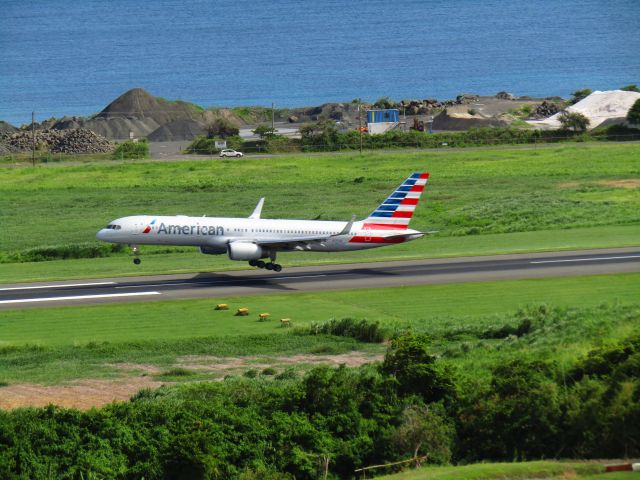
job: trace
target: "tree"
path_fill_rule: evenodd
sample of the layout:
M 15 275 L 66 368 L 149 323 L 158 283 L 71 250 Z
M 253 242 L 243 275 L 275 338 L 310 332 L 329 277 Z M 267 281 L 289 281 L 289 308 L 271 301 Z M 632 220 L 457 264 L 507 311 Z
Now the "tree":
M 239 129 L 235 124 L 228 120 L 224 118 L 216 118 L 210 122 L 205 125 L 205 130 L 207 133 L 207 138 L 212 138 L 219 137 L 224 139 L 228 137 L 235 136 L 239 135 Z
M 628 112 L 626 117 L 627 121 L 631 124 L 638 125 L 640 125 L 640 99 L 639 99 L 635 101 L 635 102 L 632 106 Z
M 394 376 L 398 383 L 398 391 L 400 395 L 419 395 L 428 403 L 455 397 L 455 388 L 451 377 L 447 371 L 436 363 L 436 357 L 428 352 L 428 340 L 426 336 L 407 333 L 394 340 L 386 353 L 381 369 L 382 373 Z
M 578 90 L 572 93 L 572 98 L 570 101 L 570 105 L 572 105 L 580 101 L 592 93 L 592 89 L 586 88 L 584 89 Z
M 559 119 L 561 126 L 561 130 L 571 130 L 577 132 L 582 132 L 586 131 L 590 121 L 586 116 L 578 112 L 570 112 L 566 110 L 560 114 Z
M 332 150 L 336 148 L 339 136 L 339 133 L 336 124 L 333 120 L 321 120 L 314 123 L 308 123 L 301 126 L 299 130 L 301 135 L 303 145 L 307 148 L 316 149 L 320 147 L 324 150 Z
M 258 126 L 252 131 L 254 134 L 259 136 L 261 140 L 265 140 L 276 136 L 276 130 L 267 124 L 263 124 Z
M 402 414 L 402 420 L 392 437 L 395 444 L 401 449 L 409 449 L 417 467 L 419 455 L 423 451 L 428 461 L 435 463 L 448 463 L 451 458 L 451 450 L 453 431 L 446 421 L 446 414 L 440 404 L 425 405 L 420 403 L 407 406 Z

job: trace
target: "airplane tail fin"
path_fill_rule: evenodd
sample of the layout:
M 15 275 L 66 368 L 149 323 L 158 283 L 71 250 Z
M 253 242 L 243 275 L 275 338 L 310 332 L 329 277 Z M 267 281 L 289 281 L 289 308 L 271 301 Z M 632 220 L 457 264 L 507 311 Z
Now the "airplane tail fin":
M 416 207 L 420 199 L 422 193 L 428 181 L 429 173 L 416 172 L 412 174 L 380 205 L 364 221 L 363 228 L 378 229 L 407 229 Z

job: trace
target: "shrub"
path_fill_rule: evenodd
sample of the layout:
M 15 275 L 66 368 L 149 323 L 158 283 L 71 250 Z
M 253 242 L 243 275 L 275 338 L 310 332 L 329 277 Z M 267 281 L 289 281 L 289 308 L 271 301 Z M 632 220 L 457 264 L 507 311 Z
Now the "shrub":
M 312 334 L 323 334 L 347 337 L 351 337 L 363 342 L 380 343 L 384 341 L 386 336 L 384 331 L 378 322 L 370 322 L 365 319 L 358 320 L 350 318 L 344 318 L 340 320 L 333 319 L 322 324 L 312 324 L 310 328 Z
M 113 154 L 113 158 L 118 159 L 140 159 L 149 158 L 149 146 L 146 138 L 138 141 L 126 141 L 118 145 Z
M 216 148 L 216 141 L 221 139 L 207 137 L 203 135 L 195 138 L 185 151 L 189 154 L 208 154 L 210 155 L 219 153 L 220 149 Z M 237 150 L 241 149 L 244 143 L 241 137 L 237 136 L 226 138 L 227 148 L 232 148 Z
M 176 368 L 172 368 L 161 374 L 163 376 L 178 377 L 182 377 L 191 376 L 195 374 L 195 372 L 191 370 L 184 368 L 178 367 L 174 367 Z
M 207 133 L 207 138 L 214 139 L 212 138 L 219 137 L 223 139 L 239 135 L 239 130 L 237 126 L 232 122 L 224 118 L 217 118 L 210 122 L 205 125 L 205 130 Z
M 561 124 L 563 130 L 578 132 L 582 132 L 586 131 L 590 121 L 586 116 L 578 112 L 563 111 L 559 116 L 559 120 Z
M 270 153 L 287 152 L 294 152 L 300 150 L 299 143 L 294 139 L 290 139 L 284 136 L 278 135 L 274 135 L 269 137 L 265 141 L 265 147 L 266 151 Z
M 125 252 L 126 246 L 118 244 L 80 243 L 82 244 L 70 244 L 54 246 L 48 246 L 36 247 L 22 251 L 8 254 L 0 257 L 0 263 L 11 263 L 34 262 L 67 259 L 90 258 L 98 258 L 110 256 L 115 253 Z

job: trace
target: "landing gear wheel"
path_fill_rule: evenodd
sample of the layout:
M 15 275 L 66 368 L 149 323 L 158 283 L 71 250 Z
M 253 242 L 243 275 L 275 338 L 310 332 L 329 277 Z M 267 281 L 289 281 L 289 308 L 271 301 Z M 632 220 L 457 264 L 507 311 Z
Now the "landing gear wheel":
M 265 268 L 268 270 L 273 270 L 274 268 L 274 264 L 272 263 L 266 263 Z
M 255 267 L 257 266 L 257 261 L 255 260 L 251 260 L 248 262 L 250 266 Z
M 141 263 L 141 259 L 139 258 L 135 258 L 134 257 L 133 262 L 135 265 L 139 265 Z
M 261 260 L 259 260 L 256 262 L 256 266 L 259 268 L 265 268 L 265 262 Z
M 273 264 L 273 270 L 276 272 L 280 272 L 282 270 L 282 266 L 278 264 Z

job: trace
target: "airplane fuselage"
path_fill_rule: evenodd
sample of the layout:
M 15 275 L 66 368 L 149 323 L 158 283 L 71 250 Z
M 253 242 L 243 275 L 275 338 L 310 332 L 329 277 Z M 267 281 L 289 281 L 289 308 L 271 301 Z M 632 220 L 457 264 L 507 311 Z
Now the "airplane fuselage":
M 97 238 L 106 242 L 136 245 L 171 245 L 204 247 L 210 253 L 226 253 L 229 243 L 245 241 L 252 242 L 282 244 L 268 248 L 278 251 L 290 250 L 335 252 L 373 248 L 419 238 L 424 235 L 418 231 L 407 229 L 402 230 L 404 236 L 398 237 L 398 228 L 372 228 L 363 222 L 354 222 L 349 232 L 341 235 L 348 222 L 303 220 L 271 219 L 254 219 L 219 217 L 161 216 L 140 215 L 120 218 L 111 223 L 119 228 L 104 228 L 98 232 Z M 301 237 L 310 239 L 307 243 L 300 242 Z M 312 239 L 321 237 L 325 239 L 316 241 Z
M 133 263 L 140 264 L 138 245 L 160 245 L 197 246 L 203 254 L 227 254 L 231 260 L 248 261 L 250 265 L 279 272 L 282 267 L 275 262 L 278 251 L 303 251 L 334 252 L 366 249 L 401 243 L 422 237 L 425 233 L 407 228 L 428 180 L 429 173 L 414 172 L 395 190 L 364 220 L 355 223 L 355 217 L 348 222 L 307 220 L 261 219 L 261 214 L 264 198 L 260 199 L 253 213 L 247 218 L 171 216 L 142 215 L 123 217 L 115 220 L 97 233 L 98 240 L 114 243 L 130 244 L 136 256 Z M 263 258 L 271 258 L 269 263 L 262 262 Z

